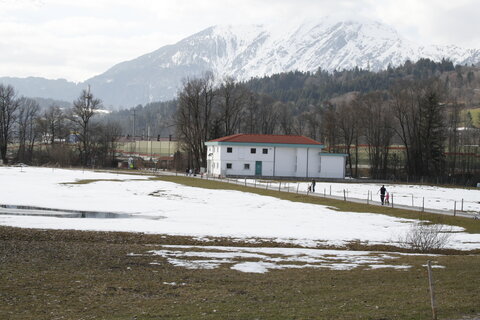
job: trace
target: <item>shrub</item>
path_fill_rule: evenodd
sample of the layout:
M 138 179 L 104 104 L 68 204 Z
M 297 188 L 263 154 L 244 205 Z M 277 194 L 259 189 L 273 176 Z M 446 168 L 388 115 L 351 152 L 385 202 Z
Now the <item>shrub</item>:
M 424 252 L 428 252 L 445 248 L 448 244 L 452 235 L 451 228 L 447 230 L 446 225 L 437 224 L 433 224 L 417 223 L 411 226 L 411 227 L 405 235 L 399 239 L 399 243 L 404 247 L 417 251 Z

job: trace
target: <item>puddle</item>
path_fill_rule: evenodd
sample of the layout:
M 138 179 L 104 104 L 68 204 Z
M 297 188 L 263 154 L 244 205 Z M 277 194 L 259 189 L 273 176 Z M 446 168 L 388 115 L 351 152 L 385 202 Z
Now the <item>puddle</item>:
M 156 220 L 165 218 L 161 216 L 151 216 L 132 214 L 109 212 L 84 211 L 63 209 L 47 208 L 30 206 L 12 205 L 0 205 L 0 215 L 32 216 L 67 218 L 82 218 L 107 219 L 130 218 L 134 218 Z

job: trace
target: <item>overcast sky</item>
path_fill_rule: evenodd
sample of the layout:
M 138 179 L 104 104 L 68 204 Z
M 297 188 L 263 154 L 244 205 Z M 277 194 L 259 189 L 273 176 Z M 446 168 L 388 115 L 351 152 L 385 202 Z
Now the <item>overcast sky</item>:
M 95 0 L 0 0 L 0 76 L 12 76 L 16 77 L 39 76 L 53 79 L 62 78 L 73 81 L 82 81 L 105 71 L 117 63 L 132 59 L 168 44 L 173 44 L 187 36 L 216 24 L 267 24 L 285 21 L 318 18 L 325 16 L 372 19 L 391 25 L 405 37 L 415 42 L 434 44 L 454 44 L 459 46 L 480 49 L 480 0 L 258 0 Z

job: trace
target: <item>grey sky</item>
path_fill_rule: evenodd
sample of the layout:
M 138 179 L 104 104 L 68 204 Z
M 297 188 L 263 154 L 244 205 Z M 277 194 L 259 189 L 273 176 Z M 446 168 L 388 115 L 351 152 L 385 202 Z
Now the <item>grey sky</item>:
M 116 63 L 132 59 L 168 44 L 175 43 L 183 38 L 213 25 L 222 24 L 259 24 L 280 23 L 284 21 L 314 19 L 328 15 L 336 17 L 373 19 L 391 25 L 407 38 L 418 43 L 441 44 L 453 44 L 464 47 L 480 48 L 480 20 L 477 16 L 480 12 L 480 1 L 476 0 L 309 0 L 196 0 L 157 1 L 151 0 L 0 0 L 0 76 L 63 78 L 74 81 L 81 81 L 105 71 Z

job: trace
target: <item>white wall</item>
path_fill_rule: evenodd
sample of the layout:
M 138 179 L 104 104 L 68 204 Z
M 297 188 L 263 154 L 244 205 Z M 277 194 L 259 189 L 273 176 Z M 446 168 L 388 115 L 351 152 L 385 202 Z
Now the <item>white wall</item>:
M 345 157 L 343 156 L 323 154 L 321 156 L 321 170 L 320 177 L 329 178 L 345 178 Z
M 226 145 L 222 145 L 220 146 L 209 146 L 208 149 L 207 154 L 213 153 L 211 157 L 207 157 L 213 163 L 213 167 L 209 172 L 215 175 L 255 175 L 256 161 L 262 161 L 262 176 L 273 176 L 273 147 L 244 146 Z M 228 148 L 232 148 L 232 153 L 227 152 Z M 252 148 L 256 149 L 256 153 L 251 153 Z M 249 164 L 249 169 L 245 169 L 245 164 Z M 231 164 L 231 168 L 227 169 L 227 164 Z M 263 149 L 267 150 L 266 154 L 263 153 Z
M 337 155 L 330 155 L 326 153 L 321 153 L 319 148 L 303 148 L 281 147 L 245 146 L 238 146 L 234 145 L 224 145 L 208 146 L 207 156 L 208 164 L 208 173 L 215 175 L 236 175 L 255 176 L 256 161 L 262 161 L 262 176 L 268 176 L 312 178 L 344 178 L 345 170 L 345 157 Z M 257 153 L 251 154 L 251 148 L 255 148 Z M 227 152 L 227 148 L 232 148 L 232 153 Z M 263 149 L 267 149 L 267 154 L 263 154 Z M 227 164 L 231 164 L 231 168 L 227 168 Z M 245 164 L 249 165 L 248 169 L 245 168 Z
M 309 149 L 308 156 L 308 177 L 320 177 L 321 175 L 321 152 L 317 149 Z
M 275 154 L 275 176 L 297 176 L 297 148 L 288 148 L 276 147 Z

